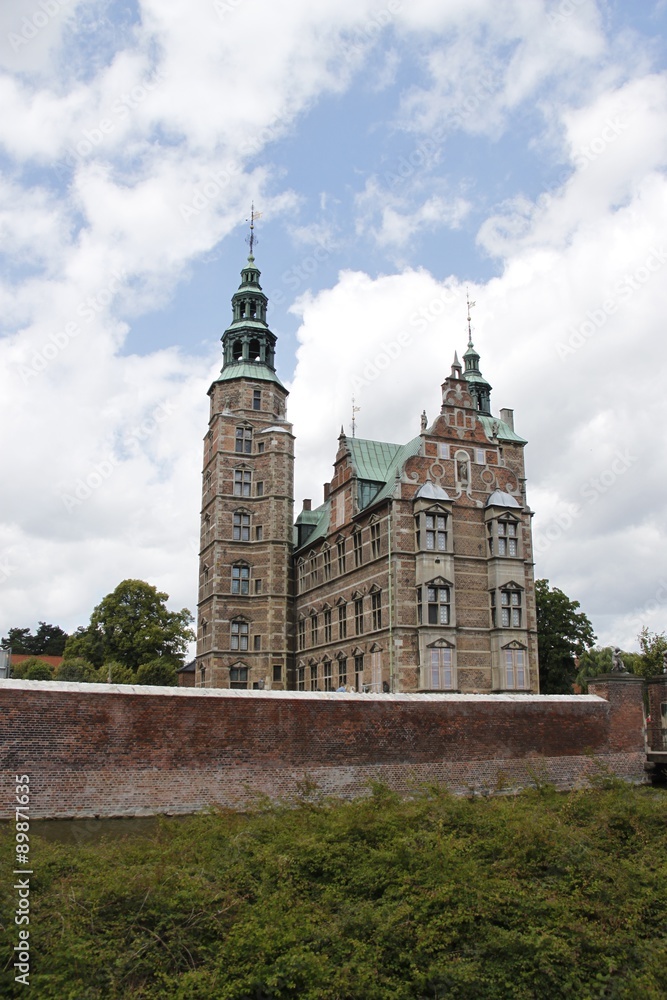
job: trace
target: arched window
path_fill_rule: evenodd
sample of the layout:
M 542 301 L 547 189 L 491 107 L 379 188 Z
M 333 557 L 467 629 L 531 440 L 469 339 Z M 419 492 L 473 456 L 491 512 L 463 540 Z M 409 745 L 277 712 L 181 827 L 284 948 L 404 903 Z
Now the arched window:
M 232 354 L 233 360 L 237 361 L 243 359 L 243 343 L 241 339 L 233 341 L 232 350 Z M 243 309 L 243 306 L 240 307 Z
M 249 359 L 252 361 L 261 361 L 261 344 L 259 339 L 255 338 L 250 341 L 249 350 Z

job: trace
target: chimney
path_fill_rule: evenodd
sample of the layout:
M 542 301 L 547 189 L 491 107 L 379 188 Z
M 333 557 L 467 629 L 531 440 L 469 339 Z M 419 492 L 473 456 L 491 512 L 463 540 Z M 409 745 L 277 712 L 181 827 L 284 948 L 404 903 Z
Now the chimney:
M 324 501 L 327 502 L 330 496 L 331 486 L 330 482 L 328 482 L 323 484 L 323 489 Z
M 303 510 L 306 511 L 311 511 L 312 507 L 312 500 L 310 499 L 304 499 L 303 502 Z
M 512 430 L 514 430 L 514 413 L 513 409 L 503 408 L 500 411 L 500 417 L 503 422 Z

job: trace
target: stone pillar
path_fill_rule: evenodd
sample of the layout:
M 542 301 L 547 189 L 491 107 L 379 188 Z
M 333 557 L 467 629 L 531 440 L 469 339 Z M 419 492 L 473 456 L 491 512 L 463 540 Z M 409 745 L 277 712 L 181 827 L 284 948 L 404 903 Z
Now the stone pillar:
M 615 753 L 620 752 L 641 753 L 645 752 L 643 690 L 644 686 L 643 678 L 627 674 L 614 673 L 604 675 L 588 681 L 589 693 L 605 699 L 610 707 L 608 747 L 610 752 Z
M 663 674 L 647 680 L 649 707 L 649 714 L 651 721 L 648 727 L 648 741 L 650 749 L 654 751 L 667 751 L 667 675 Z

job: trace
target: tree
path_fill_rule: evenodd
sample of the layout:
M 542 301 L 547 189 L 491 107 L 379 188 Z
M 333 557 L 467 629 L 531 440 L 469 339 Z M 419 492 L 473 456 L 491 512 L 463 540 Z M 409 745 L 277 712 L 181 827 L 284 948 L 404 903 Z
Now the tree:
M 92 664 L 85 660 L 77 657 L 66 660 L 56 669 L 56 679 L 60 681 L 75 682 L 88 682 L 96 680 L 95 673 L 95 669 Z
M 29 655 L 52 655 L 59 656 L 63 653 L 68 636 L 66 632 L 57 626 L 40 622 L 34 636 L 29 628 L 10 628 L 7 636 L 0 641 L 2 648 L 11 649 L 13 653 Z
M 609 647 L 587 649 L 580 655 L 578 662 L 578 672 L 576 678 L 576 682 L 585 694 L 588 689 L 588 681 L 593 678 L 611 672 L 613 660 L 613 647 Z M 641 674 L 642 655 L 637 653 L 621 651 L 621 658 L 626 669 L 630 673 Z
M 594 643 L 596 638 L 591 623 L 586 615 L 578 610 L 580 606 L 579 602 L 570 600 L 564 592 L 557 588 L 550 589 L 548 580 L 537 580 L 535 586 L 537 614 L 538 647 L 541 691 L 546 694 L 571 693 L 577 672 L 574 656 L 579 656 Z
M 116 661 L 136 674 L 137 667 L 161 657 L 174 666 L 180 665 L 188 643 L 196 637 L 189 626 L 193 619 L 188 609 L 172 612 L 166 608 L 167 595 L 144 581 L 128 579 L 124 581 L 93 610 L 89 626 L 81 628 L 68 640 L 65 650 L 65 658 L 82 657 L 99 668 L 109 660 Z
M 141 665 L 138 669 L 136 679 L 139 684 L 163 686 L 175 686 L 177 682 L 176 668 L 173 663 L 163 658 L 159 658 Z
M 663 657 L 667 650 L 667 637 L 664 632 L 660 633 L 651 633 L 646 625 L 644 626 L 637 637 L 642 654 L 640 663 L 633 671 L 647 679 L 662 674 L 663 666 Z
M 12 668 L 13 677 L 18 679 L 35 680 L 53 680 L 54 668 L 44 661 L 34 656 L 29 657 L 29 658 Z

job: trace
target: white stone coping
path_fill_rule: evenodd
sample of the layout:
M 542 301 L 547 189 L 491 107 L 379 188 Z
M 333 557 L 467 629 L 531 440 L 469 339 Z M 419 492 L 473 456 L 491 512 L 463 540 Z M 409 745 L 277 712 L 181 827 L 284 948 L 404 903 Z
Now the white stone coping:
M 15 679 L 0 679 L 0 689 L 93 694 L 158 695 L 169 697 L 217 698 L 230 699 L 273 699 L 283 700 L 411 702 L 422 703 L 431 702 L 496 703 L 500 702 L 541 704 L 550 703 L 606 703 L 606 700 L 596 695 L 542 695 L 518 693 L 479 694 L 444 693 L 400 693 L 396 694 L 374 693 L 246 690 L 230 689 L 71 682 Z

